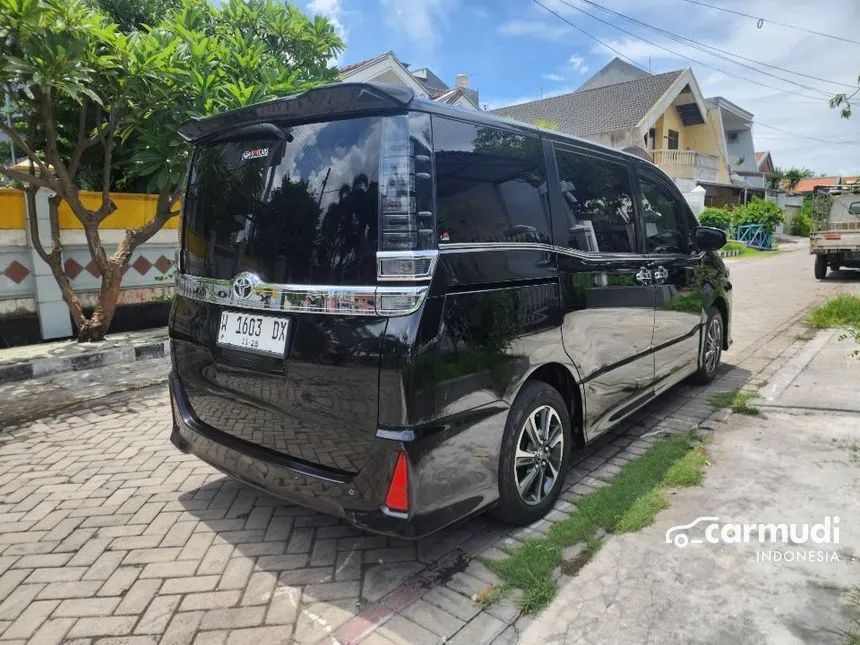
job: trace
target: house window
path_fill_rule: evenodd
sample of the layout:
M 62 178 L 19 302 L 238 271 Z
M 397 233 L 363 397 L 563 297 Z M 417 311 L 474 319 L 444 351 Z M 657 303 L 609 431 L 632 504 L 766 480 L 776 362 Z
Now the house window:
M 650 128 L 648 135 L 648 149 L 653 150 L 655 146 L 656 132 L 656 128 Z
M 679 147 L 679 132 L 669 129 L 667 138 L 668 142 L 667 147 L 671 150 L 677 150 Z

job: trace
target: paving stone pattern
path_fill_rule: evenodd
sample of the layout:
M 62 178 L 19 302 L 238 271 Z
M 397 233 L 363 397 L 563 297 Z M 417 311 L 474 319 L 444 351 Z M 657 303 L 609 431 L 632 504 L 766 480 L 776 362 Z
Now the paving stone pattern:
M 335 518 L 287 504 L 228 479 L 194 457 L 179 454 L 169 442 L 170 418 L 167 393 L 162 386 L 114 395 L 79 409 L 0 431 L 0 643 L 100 645 L 291 643 L 447 643 L 475 645 L 513 643 L 533 618 L 521 616 L 512 597 L 484 609 L 471 598 L 498 580 L 474 556 L 496 557 L 528 537 L 541 534 L 574 509 L 577 499 L 601 486 L 661 435 L 697 427 L 710 432 L 727 413 L 710 410 L 708 394 L 766 381 L 798 349 L 799 315 L 793 309 L 779 322 L 771 310 L 769 330 L 744 338 L 744 352 L 707 388 L 677 387 L 578 455 L 560 500 L 550 516 L 530 527 L 511 530 L 482 515 L 417 543 L 365 534 Z

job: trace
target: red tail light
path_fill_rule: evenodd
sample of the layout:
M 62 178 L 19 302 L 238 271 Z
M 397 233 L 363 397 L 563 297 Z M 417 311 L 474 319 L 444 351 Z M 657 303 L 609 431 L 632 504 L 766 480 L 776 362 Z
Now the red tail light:
M 841 240 L 841 234 L 835 233 L 825 233 L 823 237 L 827 240 Z
M 407 461 L 405 453 L 401 452 L 398 456 L 386 498 L 385 503 L 388 508 L 393 511 L 404 512 L 408 512 L 409 508 L 408 497 L 408 472 Z

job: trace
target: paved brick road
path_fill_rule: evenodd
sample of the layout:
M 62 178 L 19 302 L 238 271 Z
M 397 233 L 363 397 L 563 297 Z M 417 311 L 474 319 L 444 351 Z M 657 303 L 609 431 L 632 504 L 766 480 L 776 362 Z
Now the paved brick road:
M 679 386 L 583 454 L 567 480 L 568 489 L 549 519 L 512 533 L 481 517 L 417 543 L 364 534 L 333 518 L 288 505 L 229 480 L 195 458 L 179 454 L 169 443 L 170 416 L 166 392 L 160 387 L 112 396 L 83 411 L 62 414 L 0 433 L 0 643 L 133 645 L 350 642 L 383 643 L 513 643 L 530 618 L 520 617 L 512 598 L 484 610 L 469 598 L 496 579 L 471 556 L 499 554 L 498 547 L 542 532 L 572 508 L 579 495 L 592 491 L 655 440 L 651 433 L 717 425 L 703 397 L 711 391 L 739 386 L 752 375 L 766 379 L 780 365 L 797 329 L 792 323 L 805 305 L 849 282 L 820 284 L 811 279 L 811 263 L 806 253 L 794 253 L 732 266 L 736 303 L 735 332 L 738 348 L 728 355 L 744 368 L 727 370 L 718 383 L 702 390 Z

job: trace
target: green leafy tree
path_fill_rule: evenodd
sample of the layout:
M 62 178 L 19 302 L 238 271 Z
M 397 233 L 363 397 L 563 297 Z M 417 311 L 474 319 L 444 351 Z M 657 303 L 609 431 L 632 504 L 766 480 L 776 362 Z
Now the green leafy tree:
M 791 221 L 791 226 L 790 230 L 792 235 L 807 237 L 811 234 L 812 228 L 812 219 L 810 215 L 806 213 L 800 212 L 794 216 Z
M 117 305 L 123 271 L 136 248 L 152 237 L 177 212 L 181 185 L 189 149 L 175 132 L 186 120 L 301 91 L 336 78 L 337 71 L 328 64 L 344 45 L 324 17 L 308 18 L 292 5 L 269 0 L 229 0 L 217 8 L 207 0 L 185 0 L 179 9 L 165 15 L 152 29 L 125 34 L 106 15 L 83 0 L 0 0 L 0 88 L 12 98 L 13 125 L 0 122 L 0 129 L 29 161 L 29 173 L 0 166 L 0 175 L 24 185 L 30 206 L 30 224 L 37 253 L 48 264 L 68 305 L 81 341 L 99 340 L 107 333 Z M 115 209 L 109 193 L 119 158 L 127 162 L 126 173 L 139 179 L 158 196 L 155 217 L 142 227 L 127 230 L 113 254 L 106 253 L 98 227 Z M 63 269 L 58 207 L 64 201 L 82 225 L 92 258 L 102 277 L 94 311 L 87 317 Z M 85 156 L 99 155 L 101 201 L 95 208 L 87 208 L 80 196 Z M 40 244 L 34 197 L 40 187 L 51 191 L 49 219 L 51 250 Z M 119 149 L 133 142 L 133 152 L 123 157 Z
M 719 208 L 705 208 L 699 216 L 699 221 L 702 225 L 717 228 L 724 231 L 728 234 L 730 232 L 732 221 L 732 214 L 727 210 Z
M 814 172 L 807 168 L 796 168 L 792 167 L 784 172 L 784 178 L 787 189 L 790 191 L 794 190 L 802 179 L 808 178 L 814 176 Z
M 851 118 L 852 114 L 852 100 L 860 92 L 860 88 L 859 88 L 851 93 L 840 93 L 833 96 L 829 101 L 829 105 L 831 108 L 840 110 L 840 116 L 845 119 Z M 858 77 L 858 85 L 860 85 L 860 77 Z
M 165 15 L 178 8 L 181 4 L 181 0 L 91 0 L 92 4 L 108 16 L 111 21 L 116 23 L 121 30 L 126 33 L 158 24 Z
M 774 168 L 772 172 L 768 176 L 767 180 L 768 184 L 768 188 L 771 190 L 777 190 L 781 189 L 782 184 L 785 178 L 785 173 L 782 169 L 778 168 Z
M 732 212 L 732 224 L 734 228 L 745 225 L 756 224 L 761 224 L 767 233 L 772 234 L 778 225 L 784 222 L 784 212 L 777 204 L 771 201 L 763 200 L 757 197 L 755 197 L 747 204 L 736 207 Z

